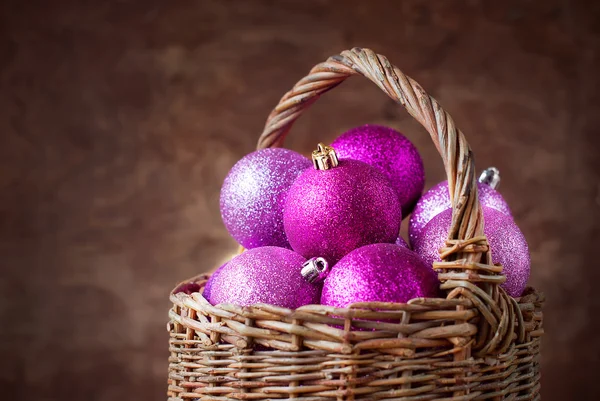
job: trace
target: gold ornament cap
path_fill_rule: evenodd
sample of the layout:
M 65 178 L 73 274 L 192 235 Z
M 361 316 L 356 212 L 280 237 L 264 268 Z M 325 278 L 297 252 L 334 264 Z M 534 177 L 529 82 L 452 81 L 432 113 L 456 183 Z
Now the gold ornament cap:
M 327 146 L 321 143 L 319 143 L 316 150 L 312 152 L 312 158 L 315 169 L 320 170 L 328 170 L 337 166 L 339 163 L 337 155 L 333 147 Z

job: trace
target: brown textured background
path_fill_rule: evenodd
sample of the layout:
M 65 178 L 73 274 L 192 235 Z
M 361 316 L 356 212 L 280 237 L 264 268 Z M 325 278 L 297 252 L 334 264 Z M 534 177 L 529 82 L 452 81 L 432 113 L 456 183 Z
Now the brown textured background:
M 218 208 L 219 186 L 231 165 L 252 149 L 266 117 L 281 95 L 316 63 L 352 45 L 369 47 L 383 54 L 420 83 L 442 103 L 469 138 L 480 168 L 496 164 L 504 175 L 501 188 L 529 242 L 533 259 L 532 282 L 548 294 L 543 364 L 543 400 L 599 399 L 600 330 L 598 292 L 600 273 L 597 260 L 599 207 L 600 6 L 595 1 L 149 1 L 2 1 L 0 31 L 0 357 L 0 393 L 12 400 L 165 400 L 168 292 L 175 282 L 214 267 L 236 248 L 221 224 Z M 368 82 L 354 79 L 322 98 L 296 126 L 287 145 L 303 152 L 353 126 L 369 122 L 387 124 L 406 132 L 421 151 L 427 166 L 428 187 L 444 178 L 441 162 L 423 129 Z

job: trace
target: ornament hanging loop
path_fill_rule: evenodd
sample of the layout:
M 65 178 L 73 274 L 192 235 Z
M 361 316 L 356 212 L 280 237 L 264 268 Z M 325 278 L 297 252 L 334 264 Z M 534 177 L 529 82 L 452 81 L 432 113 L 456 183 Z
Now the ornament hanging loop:
M 500 172 L 497 168 L 493 167 L 489 167 L 482 172 L 478 180 L 481 183 L 486 184 L 493 189 L 497 189 L 499 186 L 501 178 L 500 176 Z
M 337 155 L 333 147 L 327 146 L 322 143 L 319 143 L 316 150 L 312 152 L 312 158 L 315 169 L 320 170 L 328 170 L 338 166 L 339 162 Z
M 307 260 L 302 266 L 301 274 L 305 280 L 311 283 L 317 283 L 323 281 L 329 273 L 329 264 L 324 258 L 320 257 L 315 257 Z

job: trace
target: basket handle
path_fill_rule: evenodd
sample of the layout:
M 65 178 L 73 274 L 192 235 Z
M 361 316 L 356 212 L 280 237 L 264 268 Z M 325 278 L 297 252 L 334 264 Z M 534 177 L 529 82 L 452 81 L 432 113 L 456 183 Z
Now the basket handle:
M 441 281 L 459 281 L 489 283 L 486 293 L 491 294 L 494 287 L 506 280 L 501 274 L 501 266 L 492 266 L 486 239 L 483 233 L 483 215 L 478 199 L 476 176 L 472 152 L 462 132 L 457 129 L 450 115 L 442 109 L 438 102 L 424 91 L 419 84 L 391 64 L 387 58 L 368 49 L 354 48 L 342 52 L 317 65 L 288 92 L 281 99 L 268 118 L 263 132 L 258 141 L 257 148 L 279 147 L 296 119 L 322 94 L 338 85 L 351 76 L 362 75 L 372 81 L 391 98 L 401 104 L 429 133 L 443 160 L 448 179 L 450 196 L 452 204 L 452 222 L 448 236 L 447 247 L 441 250 L 444 262 L 433 264 Z

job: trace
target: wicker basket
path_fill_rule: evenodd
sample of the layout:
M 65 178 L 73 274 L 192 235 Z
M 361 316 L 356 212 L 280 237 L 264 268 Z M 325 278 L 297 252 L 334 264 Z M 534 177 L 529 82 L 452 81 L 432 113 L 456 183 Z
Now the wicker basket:
M 243 307 L 226 304 L 212 306 L 201 294 L 208 276 L 202 275 L 183 282 L 171 293 L 172 309 L 169 314 L 170 348 L 168 390 L 168 400 L 252 400 L 291 399 L 304 401 L 349 400 L 516 400 L 540 400 L 539 361 L 543 296 L 529 287 L 520 299 L 510 298 L 499 285 L 505 280 L 501 266 L 491 264 L 491 256 L 483 230 L 483 220 L 478 198 L 472 153 L 466 140 L 449 115 L 417 83 L 390 64 L 386 58 L 367 49 L 356 48 L 341 53 L 316 66 L 285 95 L 270 115 L 258 143 L 258 148 L 279 146 L 295 120 L 322 94 L 354 75 L 364 75 L 400 104 L 429 132 L 445 164 L 453 207 L 453 222 L 445 248 L 440 251 L 444 261 L 435 265 L 446 299 L 415 298 L 406 304 L 384 303 L 363 303 L 340 309 L 319 305 L 309 305 L 293 310 L 265 304 Z M 181 284 L 192 290 L 181 292 Z

